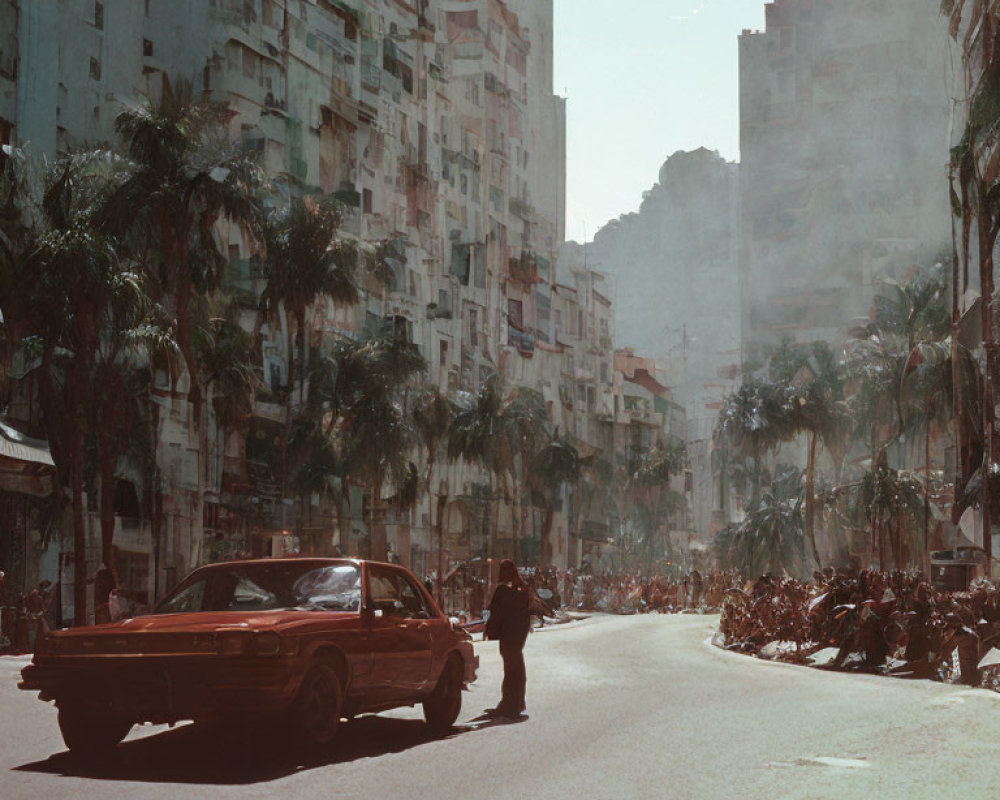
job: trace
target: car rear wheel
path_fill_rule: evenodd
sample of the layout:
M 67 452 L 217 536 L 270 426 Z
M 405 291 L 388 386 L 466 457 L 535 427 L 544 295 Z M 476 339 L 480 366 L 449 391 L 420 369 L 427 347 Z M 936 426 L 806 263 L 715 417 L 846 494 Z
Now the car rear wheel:
M 125 737 L 133 726 L 132 721 L 116 716 L 109 712 L 93 705 L 72 702 L 59 704 L 58 715 L 58 723 L 66 746 L 74 753 L 93 755 L 113 750 Z
M 458 717 L 461 709 L 462 697 L 462 685 L 463 669 L 460 657 L 452 655 L 449 659 L 432 693 L 423 703 L 424 716 L 427 723 L 436 731 L 443 733 L 451 729 Z
M 335 739 L 339 725 L 342 706 L 342 691 L 339 677 L 335 669 L 328 664 L 320 663 L 313 665 L 304 677 L 296 700 L 292 710 L 292 722 L 298 735 L 306 745 L 320 747 L 328 745 Z

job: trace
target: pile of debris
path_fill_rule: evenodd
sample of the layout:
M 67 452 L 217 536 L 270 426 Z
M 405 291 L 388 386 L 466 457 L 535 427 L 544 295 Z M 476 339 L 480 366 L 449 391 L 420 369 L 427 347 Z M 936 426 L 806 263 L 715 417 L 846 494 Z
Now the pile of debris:
M 812 584 L 766 575 L 744 588 L 728 590 L 723 601 L 717 643 L 724 648 L 768 658 L 810 664 L 829 669 L 862 671 L 904 677 L 925 678 L 1000 689 L 1000 614 L 1000 592 L 993 584 L 980 579 L 966 592 L 938 592 L 914 573 L 863 571 L 857 575 L 819 574 Z

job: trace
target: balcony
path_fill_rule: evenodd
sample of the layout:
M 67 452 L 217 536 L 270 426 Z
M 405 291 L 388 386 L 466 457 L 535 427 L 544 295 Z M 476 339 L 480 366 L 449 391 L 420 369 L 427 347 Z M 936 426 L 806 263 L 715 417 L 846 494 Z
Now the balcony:
M 510 328 L 508 335 L 508 344 L 515 347 L 519 353 L 524 357 L 529 358 L 533 356 L 536 345 L 536 340 L 534 335 Z
M 523 220 L 527 222 L 533 222 L 536 217 L 536 212 L 534 207 L 528 202 L 516 197 L 512 196 L 509 199 L 509 211 Z

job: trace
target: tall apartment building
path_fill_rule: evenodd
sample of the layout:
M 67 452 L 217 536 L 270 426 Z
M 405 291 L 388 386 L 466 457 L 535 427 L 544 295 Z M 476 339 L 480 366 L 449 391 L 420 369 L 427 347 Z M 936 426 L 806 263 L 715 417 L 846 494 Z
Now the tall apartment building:
M 979 420 L 966 413 L 956 413 L 957 450 L 953 520 L 974 543 L 983 546 L 994 559 L 1000 551 L 1000 521 L 995 482 L 980 479 L 985 469 L 997 462 L 1000 444 L 996 429 L 997 382 L 1000 377 L 1000 361 L 997 349 L 996 303 L 1000 254 L 1000 204 L 991 190 L 1000 180 L 1000 105 L 997 101 L 997 87 L 1000 83 L 1000 7 L 995 0 L 968 0 L 951 5 L 949 28 L 959 52 L 956 69 L 956 122 L 953 134 L 951 176 L 960 222 L 959 229 L 968 233 L 956 239 L 953 279 L 957 345 L 973 353 L 983 374 L 971 403 L 982 411 Z M 970 401 L 956 394 L 958 408 L 969 407 Z M 995 561 L 990 574 L 996 577 Z
M 744 356 L 751 359 L 786 337 L 798 341 L 835 340 L 853 318 L 866 316 L 881 277 L 894 277 L 914 265 L 929 266 L 950 250 L 950 211 L 947 180 L 947 152 L 951 109 L 947 76 L 948 49 L 937 0 L 842 0 L 776 0 L 766 4 L 766 30 L 743 33 L 739 40 L 740 87 L 742 316 Z
M 229 137 L 253 152 L 285 191 L 321 191 L 346 203 L 344 234 L 368 241 L 394 239 L 405 249 L 406 261 L 387 292 L 369 292 L 355 309 L 317 309 L 308 341 L 358 332 L 368 317 L 390 318 L 420 348 L 441 390 L 475 392 L 493 370 L 544 392 L 559 430 L 583 442 L 595 435 L 586 413 L 568 413 L 580 385 L 578 370 L 589 371 L 588 414 L 612 380 L 611 308 L 598 300 L 590 275 L 556 277 L 555 262 L 564 235 L 565 105 L 552 91 L 552 1 L 546 0 L 68 0 L 57 4 L 0 1 L 0 136 L 44 154 L 114 140 L 114 117 L 123 104 L 161 97 L 166 81 L 187 78 L 197 91 L 231 106 Z M 240 447 L 210 435 L 208 493 L 196 498 L 197 445 L 191 436 L 188 403 L 179 402 L 164 374 L 159 387 L 165 522 L 162 550 L 154 559 L 146 522 L 124 519 L 117 537 L 138 583 L 163 586 L 212 553 L 248 549 L 274 533 L 303 524 L 276 500 L 265 464 L 248 464 Z M 486 478 L 461 463 L 447 468 L 456 499 L 446 512 L 446 548 L 455 561 L 475 556 L 470 517 L 460 506 Z M 430 508 L 389 516 L 389 538 L 395 555 L 418 570 L 431 568 Z M 253 292 L 263 285 L 254 268 L 254 245 L 238 230 L 221 230 L 229 250 L 230 282 Z M 349 530 L 341 529 L 328 509 L 311 514 L 319 535 L 332 536 L 345 551 L 364 550 L 361 492 L 355 493 Z M 572 517 L 563 509 L 542 552 L 557 565 L 576 564 L 581 550 Z M 263 379 L 276 387 L 288 379 L 285 332 L 264 326 Z M 279 408 L 258 403 L 258 418 L 280 420 Z M 240 493 L 250 495 L 255 514 L 241 513 Z M 500 537 L 502 547 L 512 528 L 508 512 Z M 161 566 L 156 582 L 149 574 L 154 562 Z

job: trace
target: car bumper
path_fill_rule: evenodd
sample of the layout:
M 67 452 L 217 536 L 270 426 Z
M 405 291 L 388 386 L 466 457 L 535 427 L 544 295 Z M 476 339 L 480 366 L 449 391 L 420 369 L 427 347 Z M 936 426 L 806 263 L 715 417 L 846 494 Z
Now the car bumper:
M 285 659 L 257 659 L 236 663 L 224 658 L 208 658 L 193 660 L 107 658 L 98 663 L 87 659 L 58 659 L 30 664 L 23 669 L 19 689 L 39 692 L 40 700 L 75 701 L 98 704 L 137 721 L 158 723 L 234 714 L 256 714 L 282 711 L 291 704 L 298 686 L 297 673 Z

